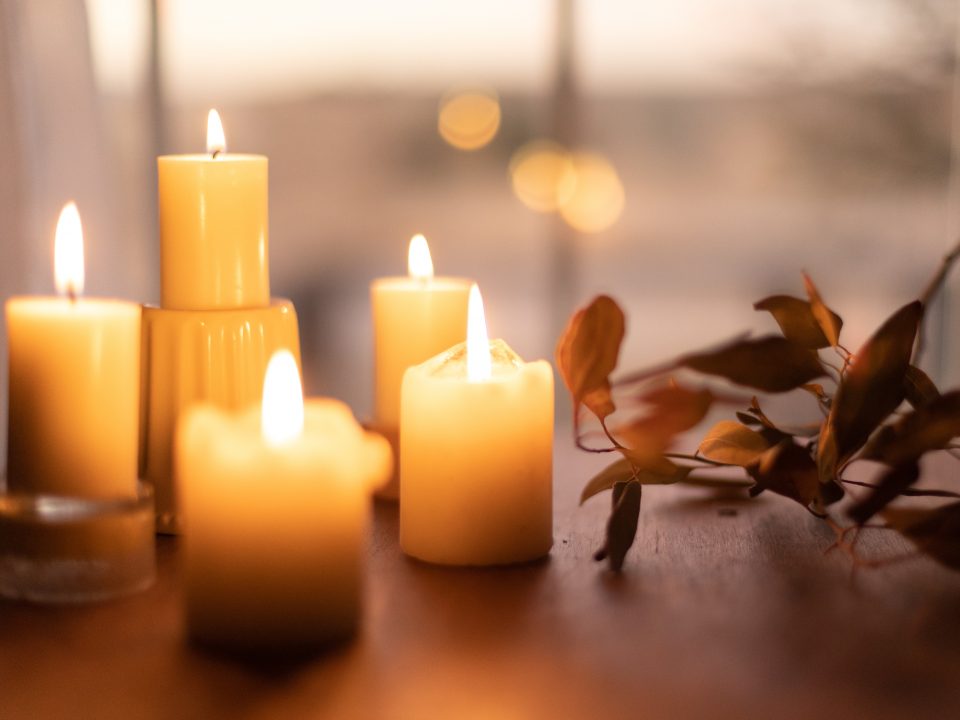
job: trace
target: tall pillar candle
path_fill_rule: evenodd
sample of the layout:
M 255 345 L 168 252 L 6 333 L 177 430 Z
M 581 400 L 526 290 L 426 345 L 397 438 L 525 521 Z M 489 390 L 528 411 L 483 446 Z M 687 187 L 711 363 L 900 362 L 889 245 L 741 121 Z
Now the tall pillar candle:
M 57 289 L 68 297 L 14 297 L 5 304 L 9 350 L 8 488 L 15 492 L 69 495 L 96 498 L 136 497 L 137 472 L 140 325 L 141 307 L 125 301 L 79 298 L 83 285 L 83 244 L 79 213 L 71 202 L 60 215 L 55 246 L 55 272 Z
M 407 368 L 420 363 L 464 339 L 466 334 L 467 303 L 471 282 L 461 278 L 435 277 L 429 248 L 423 235 L 416 235 L 410 242 L 408 253 L 408 277 L 379 278 L 370 287 L 374 334 L 375 370 L 375 418 L 373 427 L 392 440 L 395 447 L 400 421 L 400 394 L 403 375 Z M 398 494 L 395 477 L 382 494 L 395 498 Z
M 450 565 L 497 565 L 528 561 L 547 555 L 552 545 L 553 372 L 547 361 L 523 362 L 501 339 L 488 343 L 479 292 L 471 291 L 470 324 L 467 341 L 407 371 L 403 380 L 400 443 L 400 542 L 404 553 L 425 561 Z
M 210 403 L 224 410 L 242 410 L 259 402 L 266 363 L 274 351 L 284 349 L 299 358 L 299 342 L 296 313 L 291 302 L 270 297 L 268 265 L 268 203 L 267 160 L 265 156 L 228 154 L 219 115 L 212 109 L 208 116 L 207 155 L 177 155 L 157 158 L 160 203 L 162 307 L 145 307 L 143 329 L 143 372 L 140 463 L 142 475 L 156 487 L 157 529 L 163 533 L 179 533 L 181 528 L 177 484 L 173 469 L 173 439 L 178 418 L 190 405 Z
M 207 154 L 161 156 L 158 161 L 161 262 L 161 304 L 164 309 L 179 310 L 225 309 L 268 306 L 270 302 L 268 263 L 268 161 L 264 155 L 227 154 L 222 126 L 215 110 L 211 110 L 208 125 Z
M 263 405 L 241 414 L 229 414 L 210 406 L 199 406 L 188 413 L 178 429 L 177 458 L 178 474 L 182 481 L 185 519 L 185 573 L 187 622 L 190 634 L 203 642 L 243 650 L 288 651 L 306 649 L 351 635 L 360 615 L 363 559 L 372 487 L 386 479 L 390 469 L 390 448 L 382 437 L 362 431 L 345 404 L 327 398 L 303 401 L 295 359 L 282 351 L 271 359 L 264 382 Z

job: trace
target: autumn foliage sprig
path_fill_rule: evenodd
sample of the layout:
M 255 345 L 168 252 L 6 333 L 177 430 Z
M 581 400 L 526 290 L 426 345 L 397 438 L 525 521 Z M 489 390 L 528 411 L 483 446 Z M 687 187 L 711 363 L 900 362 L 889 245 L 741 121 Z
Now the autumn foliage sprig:
M 943 393 L 915 363 L 922 348 L 924 309 L 939 291 L 960 250 L 960 245 L 948 254 L 921 297 L 895 311 L 855 353 L 841 343 L 842 318 L 826 305 L 812 280 L 803 274 L 807 299 L 778 294 L 757 302 L 753 308 L 770 313 L 782 332 L 778 335 L 740 338 L 716 348 L 685 355 L 662 365 L 612 380 L 625 330 L 625 315 L 613 299 L 601 295 L 573 315 L 558 343 L 555 360 L 574 403 L 574 438 L 579 449 L 596 453 L 618 452 L 622 457 L 591 479 L 582 491 L 581 502 L 603 491 L 612 490 L 612 506 L 604 546 L 594 556 L 619 571 L 636 534 L 643 485 L 683 484 L 748 487 L 751 498 L 768 491 L 790 498 L 843 533 L 847 530 L 831 514 L 832 506 L 843 498 L 849 485 L 866 486 L 871 492 L 843 508 L 852 528 L 859 528 L 881 512 L 888 526 L 901 532 L 921 551 L 947 565 L 960 570 L 960 501 L 929 509 L 898 510 L 887 506 L 898 497 L 915 495 L 960 498 L 956 492 L 913 488 L 920 476 L 920 457 L 934 451 L 957 452 L 956 436 L 960 436 L 960 389 Z M 764 393 L 809 392 L 823 415 L 823 422 L 793 426 L 777 425 L 765 414 L 756 395 L 741 398 L 728 391 L 682 385 L 671 374 L 680 370 L 725 380 L 736 386 Z M 709 429 L 694 455 L 669 452 L 676 436 L 698 425 L 714 405 L 745 404 L 744 408 Z M 857 460 L 873 460 L 886 466 L 874 484 L 844 478 L 846 469 Z M 709 471 L 730 467 L 745 473 L 745 480 L 725 479 Z M 596 431 L 584 431 L 584 409 L 600 423 Z M 904 401 L 911 407 L 898 413 Z

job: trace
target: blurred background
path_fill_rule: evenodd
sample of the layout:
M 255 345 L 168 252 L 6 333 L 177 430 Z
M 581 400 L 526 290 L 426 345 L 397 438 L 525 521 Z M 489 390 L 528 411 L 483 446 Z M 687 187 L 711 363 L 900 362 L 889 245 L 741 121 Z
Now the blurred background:
M 158 154 L 203 151 L 207 109 L 220 109 L 231 151 L 266 153 L 270 159 L 270 255 L 273 295 L 291 297 L 299 310 L 307 392 L 342 397 L 364 418 L 373 404 L 368 284 L 375 276 L 405 273 L 407 242 L 418 231 L 428 236 L 438 273 L 474 276 L 484 292 L 491 335 L 503 337 L 525 358 L 551 357 L 558 332 L 573 309 L 599 291 L 614 295 L 629 313 L 622 367 L 637 367 L 754 328 L 773 328 L 750 304 L 771 292 L 803 293 L 799 270 L 810 272 L 828 303 L 844 316 L 847 346 L 857 345 L 897 306 L 918 294 L 958 230 L 953 158 L 957 4 L 948 0 L 679 0 L 667 3 L 620 0 L 487 0 L 483 3 L 271 0 L 0 0 L 0 294 L 50 292 L 53 227 L 62 202 L 75 196 L 85 221 L 89 292 L 156 302 L 159 284 L 154 158 Z M 932 347 L 926 362 L 944 380 L 960 381 L 959 354 L 945 342 Z M 957 320 L 937 312 L 947 338 L 957 339 Z

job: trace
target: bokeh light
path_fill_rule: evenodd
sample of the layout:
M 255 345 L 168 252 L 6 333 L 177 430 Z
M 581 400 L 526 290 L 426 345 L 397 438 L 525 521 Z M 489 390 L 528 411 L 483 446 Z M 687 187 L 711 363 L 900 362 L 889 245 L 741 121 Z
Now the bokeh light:
M 510 163 L 511 182 L 516 196 L 528 207 L 539 212 L 554 212 L 560 207 L 574 189 L 573 166 L 569 152 L 557 143 L 544 140 L 539 140 L 527 144 L 515 152 Z
M 500 127 L 501 117 L 500 103 L 496 95 L 491 92 L 472 90 L 449 95 L 441 101 L 438 116 L 438 130 L 442 138 L 453 147 L 467 151 L 477 150 L 487 145 L 496 135 Z
M 514 193 L 528 207 L 539 212 L 558 212 L 565 222 L 578 231 L 586 233 L 602 232 L 614 224 L 622 214 L 625 201 L 624 189 L 618 173 L 610 161 L 596 153 L 570 152 L 555 142 L 539 139 L 522 147 L 511 157 L 510 174 Z
M 566 175 L 561 182 L 562 187 L 558 191 L 562 197 L 559 211 L 562 218 L 572 227 L 581 232 L 588 233 L 600 232 L 612 226 L 622 214 L 625 202 L 625 192 L 619 176 L 613 165 L 603 156 L 591 153 L 574 153 L 571 157 L 573 171 L 571 175 Z

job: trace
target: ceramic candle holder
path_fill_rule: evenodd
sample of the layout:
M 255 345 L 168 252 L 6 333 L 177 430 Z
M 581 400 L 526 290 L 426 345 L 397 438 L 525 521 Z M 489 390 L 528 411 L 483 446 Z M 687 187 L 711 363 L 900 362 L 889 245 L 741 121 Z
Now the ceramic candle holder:
M 291 302 L 275 299 L 269 307 L 231 310 L 170 310 L 153 307 L 144 307 L 142 338 L 140 476 L 156 486 L 157 532 L 177 535 L 182 530 L 172 460 L 172 448 L 177 420 L 193 404 L 208 403 L 225 410 L 241 410 L 260 402 L 267 363 L 275 351 L 288 349 L 299 362 L 299 337 L 296 313 Z

